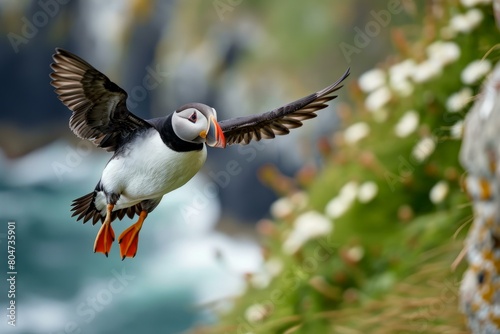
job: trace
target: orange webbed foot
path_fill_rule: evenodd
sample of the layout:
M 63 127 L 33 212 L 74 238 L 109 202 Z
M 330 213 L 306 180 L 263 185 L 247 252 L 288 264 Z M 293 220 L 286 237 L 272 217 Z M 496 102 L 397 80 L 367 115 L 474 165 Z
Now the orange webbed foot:
M 94 252 L 99 252 L 105 254 L 107 258 L 113 243 L 115 239 L 115 235 L 113 230 L 111 226 L 111 212 L 114 206 L 115 205 L 108 204 L 107 209 L 107 214 L 105 220 L 102 225 L 96 237 L 94 245 Z
M 147 215 L 147 211 L 142 211 L 137 222 L 132 225 L 123 232 L 121 234 L 119 238 L 120 250 L 120 254 L 123 261 L 127 257 L 135 257 L 138 249 L 139 233 L 142 227 L 142 225 Z
M 97 252 L 104 253 L 107 257 L 109 253 L 113 243 L 115 239 L 115 235 L 113 230 L 110 224 L 108 223 L 104 223 L 101 227 L 97 235 L 94 245 L 94 252 Z

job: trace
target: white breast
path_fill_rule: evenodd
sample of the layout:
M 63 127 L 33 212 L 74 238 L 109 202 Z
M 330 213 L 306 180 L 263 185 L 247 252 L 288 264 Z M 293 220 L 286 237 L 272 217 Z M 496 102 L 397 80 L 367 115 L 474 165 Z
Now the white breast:
M 152 129 L 145 135 L 131 142 L 129 147 L 125 147 L 125 154 L 111 160 L 105 168 L 102 174 L 101 181 L 105 191 L 120 194 L 120 198 L 114 210 L 128 207 L 136 204 L 145 199 L 157 198 L 183 185 L 195 175 L 203 165 L 206 159 L 206 147 L 199 151 L 185 152 L 175 152 L 164 144 L 158 132 Z

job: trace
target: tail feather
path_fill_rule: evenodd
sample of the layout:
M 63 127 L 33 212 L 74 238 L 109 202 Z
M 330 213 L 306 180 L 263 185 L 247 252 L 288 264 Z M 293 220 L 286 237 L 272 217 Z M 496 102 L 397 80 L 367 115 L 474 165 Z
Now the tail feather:
M 92 218 L 92 224 L 95 225 L 99 220 L 102 222 L 104 221 L 104 217 L 102 216 L 100 212 L 95 206 L 95 202 L 94 202 L 96 195 L 96 190 L 90 193 L 78 198 L 73 201 L 71 205 L 72 207 L 71 211 L 74 211 L 71 217 L 78 215 L 77 220 L 78 221 L 83 219 L 84 224 Z
M 87 194 L 74 200 L 71 205 L 72 206 L 71 211 L 73 211 L 72 217 L 77 216 L 77 221 L 82 220 L 84 224 L 91 219 L 94 226 L 98 221 L 103 222 L 105 218 L 101 213 L 95 206 L 95 198 L 97 194 L 97 190 L 92 192 Z M 117 218 L 120 220 L 122 220 L 126 214 L 129 218 L 133 218 L 135 214 L 139 215 L 141 211 L 141 204 L 139 203 L 131 207 L 125 208 L 119 210 L 113 211 L 111 217 L 111 221 L 113 221 Z
M 140 209 L 139 205 L 141 204 L 138 204 L 132 207 L 127 208 L 126 215 L 131 219 L 133 218 L 135 214 L 139 215 L 140 213 Z
M 100 212 L 96 211 L 95 210 L 92 220 L 92 225 L 94 225 L 99 221 L 103 222 L 103 218 Z
M 117 211 L 117 216 L 119 220 L 122 220 L 126 213 L 126 210 L 122 209 Z

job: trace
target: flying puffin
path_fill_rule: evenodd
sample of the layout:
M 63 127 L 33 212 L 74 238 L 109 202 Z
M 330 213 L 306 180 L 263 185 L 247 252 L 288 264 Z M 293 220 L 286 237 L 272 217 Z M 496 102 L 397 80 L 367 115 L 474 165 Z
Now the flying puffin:
M 349 68 L 336 82 L 321 90 L 296 101 L 262 114 L 235 118 L 218 122 L 216 109 L 200 103 L 188 103 L 167 116 L 145 120 L 131 113 L 126 107 L 127 93 L 107 77 L 81 58 L 65 50 L 58 48 L 53 56 L 51 83 L 63 104 L 72 111 L 69 123 L 70 129 L 80 138 L 89 140 L 97 146 L 114 153 L 102 172 L 101 178 L 92 192 L 74 200 L 72 204 L 72 217 L 78 215 L 77 220 L 92 221 L 93 225 L 101 220 L 102 224 L 94 242 L 94 251 L 108 255 L 115 237 L 111 224 L 116 218 L 121 219 L 126 215 L 131 219 L 137 214 L 139 219 L 119 236 L 120 254 L 123 259 L 137 255 L 139 233 L 148 214 L 155 209 L 164 195 L 182 186 L 200 170 L 206 160 L 207 152 L 206 145 L 221 148 L 234 144 L 246 145 L 253 140 L 257 141 L 288 134 L 290 129 L 300 127 L 303 121 L 317 116 L 315 112 L 327 107 L 326 103 L 336 97 L 333 93 L 342 87 L 341 83 L 349 74 Z

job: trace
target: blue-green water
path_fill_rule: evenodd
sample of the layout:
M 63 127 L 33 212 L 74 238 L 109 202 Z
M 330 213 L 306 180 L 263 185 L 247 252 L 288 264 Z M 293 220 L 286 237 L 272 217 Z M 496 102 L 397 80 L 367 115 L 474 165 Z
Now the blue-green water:
M 235 293 L 242 289 L 244 284 L 239 273 L 256 267 L 260 261 L 258 247 L 250 241 L 232 239 L 212 229 L 219 218 L 220 210 L 216 194 L 200 190 L 212 188 L 208 178 L 201 175 L 189 182 L 185 187 L 165 196 L 161 204 L 148 218 L 141 233 L 138 255 L 134 258 L 121 261 L 117 244 L 113 246 L 109 257 L 91 252 L 98 227 L 88 223 L 84 225 L 70 217 L 70 204 L 73 199 L 89 192 L 93 189 L 109 156 L 98 152 L 79 151 L 64 141 L 58 141 L 15 161 L 0 157 L 0 258 L 2 277 L 0 296 L 2 315 L 0 319 L 0 333 L 183 333 L 199 324 L 213 321 L 213 316 L 199 305 Z M 15 221 L 16 251 L 16 327 L 8 326 L 7 307 L 9 301 L 7 279 L 7 221 Z M 126 218 L 113 224 L 117 235 L 134 221 Z M 221 263 L 217 253 L 222 253 L 227 262 Z

